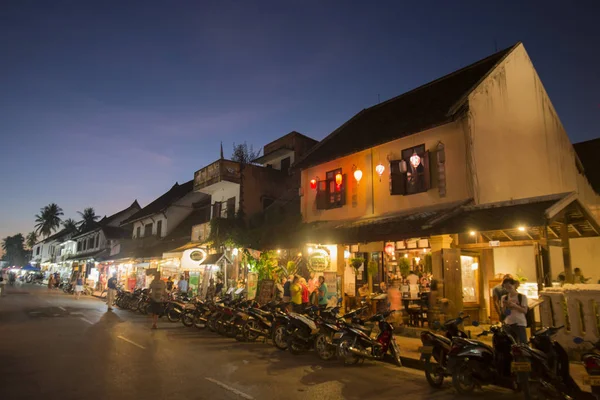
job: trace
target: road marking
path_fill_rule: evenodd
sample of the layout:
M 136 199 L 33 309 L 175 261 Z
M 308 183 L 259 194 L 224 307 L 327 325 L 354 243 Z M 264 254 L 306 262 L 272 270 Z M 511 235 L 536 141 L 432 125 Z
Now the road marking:
M 142 349 L 145 349 L 145 347 L 134 342 L 122 336 L 117 336 L 117 338 L 119 338 L 129 343 Z
M 85 315 L 81 312 L 72 312 L 69 314 L 74 315 Z
M 80 321 L 81 320 L 89 324 L 93 325 L 94 323 L 87 319 L 82 317 L 80 317 Z
M 227 385 L 217 380 L 207 377 L 205 377 L 205 379 L 229 391 L 241 397 L 250 400 L 255 399 L 251 396 L 234 388 Z
M 59 309 L 66 312 L 66 309 L 62 307 L 58 307 Z

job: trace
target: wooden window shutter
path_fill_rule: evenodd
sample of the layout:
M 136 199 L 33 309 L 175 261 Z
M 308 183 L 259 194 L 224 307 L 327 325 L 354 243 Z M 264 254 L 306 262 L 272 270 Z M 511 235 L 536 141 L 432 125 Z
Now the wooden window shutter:
M 430 155 L 429 151 L 425 151 L 422 162 L 424 170 L 423 171 L 424 186 L 425 190 L 429 190 L 431 187 L 431 183 L 430 162 Z
M 344 206 L 346 203 L 346 196 L 347 178 L 347 174 L 343 174 L 342 183 L 340 187 L 340 203 L 339 201 L 340 206 Z
M 390 162 L 390 195 L 402 195 L 406 194 L 406 181 L 405 174 L 400 172 L 400 164 L 399 166 L 401 160 L 394 160 Z
M 327 182 L 326 180 L 321 180 L 317 182 L 316 204 L 316 208 L 319 209 L 328 209 L 329 199 L 328 197 Z

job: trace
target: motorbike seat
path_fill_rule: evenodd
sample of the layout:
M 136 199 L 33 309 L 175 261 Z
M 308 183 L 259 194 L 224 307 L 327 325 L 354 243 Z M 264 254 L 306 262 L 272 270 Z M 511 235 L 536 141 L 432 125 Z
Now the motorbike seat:
M 350 324 L 350 326 L 361 331 L 370 336 L 372 332 L 373 328 L 371 327 L 366 327 L 362 325 L 356 324 Z

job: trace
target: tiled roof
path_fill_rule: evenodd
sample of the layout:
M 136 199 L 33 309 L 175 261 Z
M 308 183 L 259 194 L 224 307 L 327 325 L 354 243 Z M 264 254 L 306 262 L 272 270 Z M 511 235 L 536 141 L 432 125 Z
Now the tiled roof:
M 600 193 L 600 138 L 599 138 L 577 143 L 576 142 L 573 146 L 585 170 L 585 174 L 596 193 Z
M 193 179 L 180 185 L 176 182 L 169 191 L 164 194 L 121 223 L 121 225 L 124 225 L 154 214 L 161 212 L 176 201 L 180 199 L 193 190 Z
M 98 222 L 102 225 L 106 225 L 110 223 L 116 219 L 132 209 L 136 209 L 141 210 L 141 207 L 136 199 L 130 206 L 110 216 L 106 217 L 105 217 Z
M 103 226 L 101 229 L 104 234 L 104 235 L 107 240 L 120 239 L 131 237 L 132 232 L 129 230 L 118 227 L 110 226 Z
M 319 164 L 406 136 L 420 132 L 453 121 L 460 105 L 481 80 L 485 78 L 518 44 L 443 77 L 379 104 L 361 111 L 320 142 L 302 159 L 296 163 L 296 167 L 305 168 Z

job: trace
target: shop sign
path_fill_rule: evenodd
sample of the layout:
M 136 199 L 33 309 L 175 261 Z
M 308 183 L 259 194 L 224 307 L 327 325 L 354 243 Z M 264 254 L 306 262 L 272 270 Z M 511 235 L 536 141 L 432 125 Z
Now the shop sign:
M 500 241 L 496 240 L 497 241 L 490 241 L 489 243 L 490 247 L 499 247 L 500 245 Z
M 191 248 L 193 249 L 188 249 L 183 252 L 181 260 L 181 268 L 185 270 L 189 270 L 191 268 L 197 268 L 202 265 L 202 263 L 206 260 L 207 256 L 207 252 L 203 249 L 197 248 Z
M 329 267 L 330 262 L 330 258 L 329 254 L 327 250 L 322 248 L 316 248 L 308 257 L 308 266 L 311 271 L 316 272 L 321 272 L 326 271 Z

